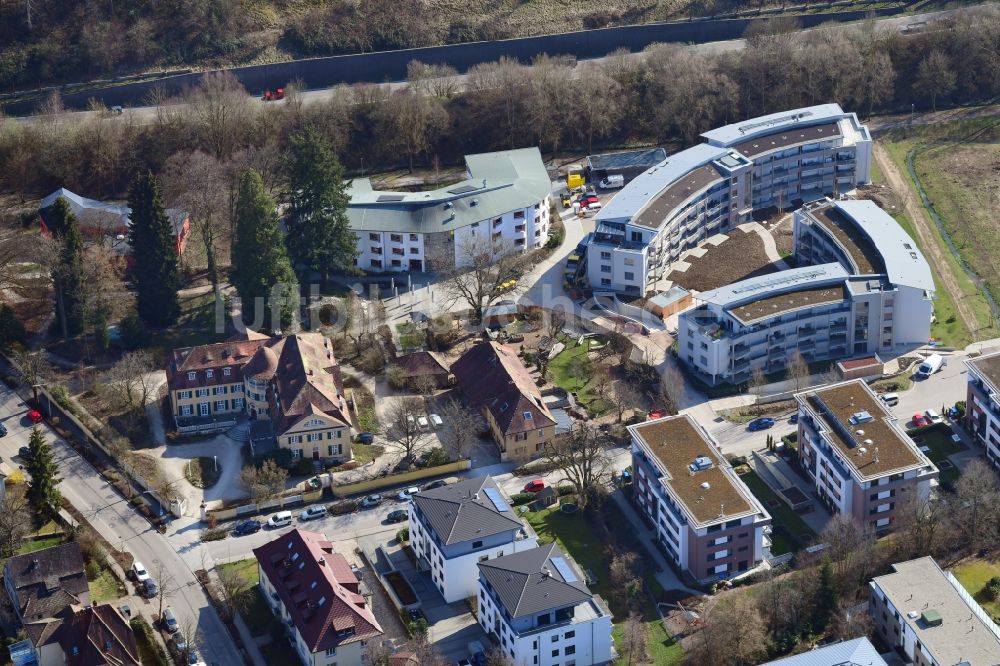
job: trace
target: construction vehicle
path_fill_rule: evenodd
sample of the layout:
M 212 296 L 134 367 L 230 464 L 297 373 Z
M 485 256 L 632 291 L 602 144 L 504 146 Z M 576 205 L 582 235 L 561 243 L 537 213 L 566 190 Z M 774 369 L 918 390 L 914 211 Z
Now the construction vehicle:
M 567 181 L 567 187 L 571 192 L 579 188 L 583 188 L 585 185 L 585 181 L 584 170 L 582 166 L 577 164 L 571 164 L 564 167 Z
M 269 89 L 264 92 L 262 97 L 263 101 L 275 101 L 284 99 L 285 95 L 285 88 L 277 88 L 273 91 Z

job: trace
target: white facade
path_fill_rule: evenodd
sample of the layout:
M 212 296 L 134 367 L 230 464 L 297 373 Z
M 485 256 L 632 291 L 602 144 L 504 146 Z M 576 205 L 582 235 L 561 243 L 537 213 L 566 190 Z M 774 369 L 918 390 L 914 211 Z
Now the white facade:
M 479 582 L 478 621 L 486 632 L 493 632 L 500 642 L 500 648 L 515 666 L 590 666 L 610 663 L 614 657 L 612 633 L 612 616 L 592 600 L 576 605 L 572 619 L 541 627 L 536 627 L 523 631 L 517 631 L 505 615 L 504 610 L 493 594 L 488 591 L 481 578 Z
M 1000 468 L 1000 392 L 997 387 L 1000 370 L 1000 352 L 965 361 L 968 370 L 967 381 L 967 391 L 965 424 L 977 443 L 984 448 L 987 459 L 995 468 Z
M 845 193 L 870 180 L 872 142 L 868 130 L 853 113 L 845 113 L 837 104 L 826 104 L 749 120 L 704 133 L 707 142 L 672 155 L 628 184 L 596 217 L 597 232 L 588 252 L 588 277 L 593 288 L 643 294 L 652 289 L 682 253 L 714 235 L 749 221 L 754 210 L 772 207 L 787 209 L 825 196 Z M 597 253 L 603 251 L 610 255 L 604 259 Z

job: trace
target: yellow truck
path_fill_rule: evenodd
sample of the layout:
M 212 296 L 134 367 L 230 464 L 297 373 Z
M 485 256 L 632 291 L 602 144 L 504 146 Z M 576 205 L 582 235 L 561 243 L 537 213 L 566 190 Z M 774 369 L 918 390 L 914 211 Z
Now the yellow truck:
M 585 184 L 584 170 L 582 166 L 577 164 L 572 164 L 564 167 L 566 173 L 567 185 L 568 189 L 572 191 L 577 188 L 583 188 Z

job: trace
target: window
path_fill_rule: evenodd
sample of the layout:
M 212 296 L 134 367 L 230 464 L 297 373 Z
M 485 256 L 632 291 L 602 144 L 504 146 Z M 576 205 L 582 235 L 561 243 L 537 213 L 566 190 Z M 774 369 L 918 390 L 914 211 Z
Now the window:
M 611 273 L 612 269 L 610 265 L 609 265 L 603 264 L 605 265 L 601 265 L 600 271 L 603 273 Z
M 222 386 L 218 387 L 214 387 L 212 391 L 213 396 L 214 395 L 223 395 L 227 393 L 227 387 L 225 386 Z
M 523 411 L 523 416 L 524 420 L 531 420 L 532 418 L 532 413 L 529 411 L 525 411 L 524 413 Z
M 411 247 L 410 250 L 410 254 L 419 254 L 419 249 L 414 247 Z
M 575 654 L 575 645 L 572 645 L 565 648 L 564 653 L 567 656 Z
M 231 368 L 229 367 L 224 367 L 223 370 L 223 376 L 231 376 Z
M 607 278 L 601 278 L 601 282 L 602 286 L 606 286 L 611 285 L 611 279 Z
M 602 251 L 601 254 L 600 258 L 603 260 L 610 260 L 611 258 L 611 252 L 606 252 Z
M 483 562 L 488 560 L 489 559 L 489 555 L 487 554 L 488 555 L 483 555 L 479 557 L 479 562 Z
M 180 408 L 180 416 L 190 416 L 192 413 L 192 405 L 182 405 Z
M 538 431 L 538 435 L 539 437 L 543 437 L 544 435 L 544 429 L 539 429 Z
M 409 233 L 409 240 L 412 242 L 417 242 L 418 240 L 418 235 L 416 234 L 411 233 L 410 235 Z
M 328 445 L 328 456 L 334 456 L 342 454 L 342 444 L 335 444 L 333 445 Z
M 566 639 L 570 639 L 575 638 L 575 630 L 570 630 L 572 631 L 568 631 L 564 634 Z M 567 654 L 571 654 L 568 651 Z
M 206 377 L 211 380 L 214 376 L 214 371 L 211 369 L 207 369 L 206 372 Z
M 301 458 L 302 456 L 302 449 L 300 448 L 294 448 L 292 451 L 293 459 L 297 460 Z
M 390 240 L 393 242 L 402 243 L 403 241 L 402 235 L 398 234 L 390 234 Z
M 558 642 L 559 638 L 559 636 L 557 635 L 553 635 L 551 638 L 551 642 Z
M 205 388 L 201 389 L 197 389 L 196 392 L 196 396 L 199 397 L 207 397 L 209 394 L 209 389 Z
M 559 649 L 556 649 L 552 650 L 552 657 L 558 657 L 560 653 Z
M 195 372 L 188 372 L 187 374 L 187 378 L 189 381 L 193 381 L 196 379 L 197 373 Z
M 642 232 L 632 231 L 631 234 L 631 241 L 634 242 L 639 242 L 639 243 L 643 242 L 643 237 Z
M 630 281 L 634 281 L 634 273 L 632 272 L 625 272 L 624 275 L 625 280 Z
M 224 411 L 226 408 L 226 401 L 220 400 L 216 401 L 215 402 L 215 411 Z
M 371 266 L 374 268 L 381 268 L 382 264 L 381 260 L 372 259 L 371 262 Z
M 244 402 L 242 398 L 237 398 L 233 400 L 233 405 L 234 409 L 242 409 L 244 404 Z
M 481 548 L 483 544 L 484 543 L 480 540 L 481 541 L 474 541 L 471 546 L 475 549 L 476 548 Z
M 309 442 L 318 441 L 322 439 L 322 433 L 310 433 L 307 438 Z
M 379 234 L 375 233 L 370 233 L 369 236 L 369 240 L 379 242 L 381 239 Z
M 325 656 L 329 657 L 330 656 L 334 656 L 336 653 L 336 648 L 327 648 L 325 652 Z
M 209 403 L 199 403 L 199 416 L 209 416 Z
M 192 395 L 192 391 L 186 390 L 188 391 L 182 391 L 178 392 L 178 398 L 181 399 L 190 399 Z

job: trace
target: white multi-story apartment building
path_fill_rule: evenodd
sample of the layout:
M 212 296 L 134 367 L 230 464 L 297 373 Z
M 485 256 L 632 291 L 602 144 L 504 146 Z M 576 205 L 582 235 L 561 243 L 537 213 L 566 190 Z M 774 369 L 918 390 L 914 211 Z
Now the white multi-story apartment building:
M 985 449 L 986 457 L 994 467 L 1000 469 L 1000 389 L 1000 352 L 964 361 L 968 369 L 967 382 L 967 393 L 965 422 L 969 431 L 974 437 L 977 443 Z
M 465 480 L 415 495 L 412 499 L 409 514 L 409 525 L 411 545 L 420 568 L 430 571 L 432 580 L 448 603 L 463 600 L 478 594 L 478 563 L 537 547 L 537 538 L 531 534 L 512 509 L 491 477 L 485 476 Z
M 634 488 L 639 508 L 655 526 L 657 537 L 676 564 L 697 579 L 704 581 L 728 577 L 756 566 L 764 558 L 765 530 L 772 518 L 736 474 L 705 430 L 688 415 L 678 415 L 631 426 Z
M 782 370 L 795 349 L 809 362 L 863 354 L 898 354 L 926 344 L 930 334 L 930 322 L 933 311 L 934 281 L 928 264 L 913 241 L 892 217 L 869 200 L 823 200 L 809 204 L 794 213 L 794 254 L 800 267 L 737 282 L 696 296 L 697 307 L 680 314 L 678 326 L 679 357 L 690 369 L 707 384 L 738 383 L 747 380 L 755 368 L 770 373 Z
M 418 192 L 373 190 L 370 179 L 356 179 L 351 183 L 347 213 L 351 228 L 357 239 L 357 267 L 370 272 L 411 272 L 440 270 L 468 264 L 473 257 L 488 252 L 529 251 L 543 246 L 547 241 L 550 228 L 549 209 L 551 182 L 537 147 L 466 156 L 467 177 L 464 181 L 435 190 Z
M 916 446 L 884 403 L 863 380 L 858 379 L 795 394 L 798 405 L 798 446 L 802 467 L 813 481 L 816 494 L 830 508 L 880 532 L 892 529 L 898 504 L 914 494 L 923 500 L 929 496 L 932 482 L 939 475 L 936 467 Z
M 1000 661 L 1000 629 L 990 617 L 950 572 L 943 571 L 930 556 L 892 565 L 895 572 L 874 578 L 870 583 L 869 615 L 872 620 L 874 633 L 903 658 L 903 663 L 919 666 L 996 666 Z
M 593 666 L 610 663 L 615 657 L 612 634 L 612 616 L 603 600 L 590 592 L 577 566 L 554 543 L 479 563 L 478 620 L 485 631 L 493 636 L 502 651 L 514 666 Z
M 652 289 L 684 251 L 712 236 L 749 221 L 754 210 L 772 207 L 787 209 L 830 195 L 845 193 L 869 181 L 872 144 L 869 132 L 853 113 L 846 113 L 836 104 L 825 104 L 748 120 L 703 133 L 706 142 L 675 154 L 635 178 L 596 215 L 596 233 L 587 250 L 587 274 L 593 289 L 643 294 Z

